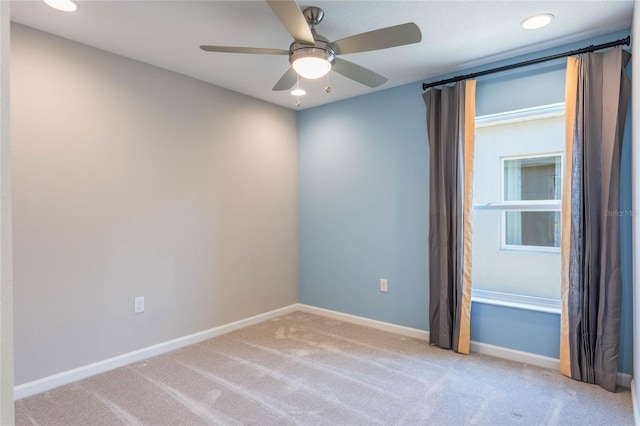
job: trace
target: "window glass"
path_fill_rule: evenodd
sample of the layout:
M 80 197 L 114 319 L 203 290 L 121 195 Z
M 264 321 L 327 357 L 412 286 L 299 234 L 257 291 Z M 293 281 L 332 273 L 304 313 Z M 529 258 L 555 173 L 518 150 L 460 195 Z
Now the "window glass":
M 513 159 L 506 159 L 504 162 L 504 201 L 510 201 L 533 200 L 560 200 L 561 194 L 561 155 L 555 155 L 553 156 L 537 157 Z
M 506 211 L 502 220 L 504 241 L 502 245 L 508 248 L 547 247 L 560 248 L 560 213 L 554 205 L 554 210 L 538 211 L 525 211 L 532 201 L 539 201 L 560 200 L 562 176 L 561 161 L 562 155 L 554 155 L 536 156 L 521 158 L 503 158 L 503 197 L 505 201 L 515 205 L 521 205 L 524 210 Z
M 506 245 L 532 246 L 539 247 L 560 247 L 560 211 L 505 211 L 505 240 Z

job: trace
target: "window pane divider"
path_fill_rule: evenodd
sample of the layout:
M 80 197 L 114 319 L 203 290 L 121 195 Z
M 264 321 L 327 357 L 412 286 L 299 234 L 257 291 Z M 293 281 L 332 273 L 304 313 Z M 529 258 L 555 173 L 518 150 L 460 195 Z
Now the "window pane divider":
M 516 211 L 561 211 L 561 200 L 551 200 L 549 201 L 541 201 L 529 202 L 523 201 L 504 203 L 496 203 L 474 204 L 473 206 L 474 210 L 494 210 L 505 211 L 509 210 Z

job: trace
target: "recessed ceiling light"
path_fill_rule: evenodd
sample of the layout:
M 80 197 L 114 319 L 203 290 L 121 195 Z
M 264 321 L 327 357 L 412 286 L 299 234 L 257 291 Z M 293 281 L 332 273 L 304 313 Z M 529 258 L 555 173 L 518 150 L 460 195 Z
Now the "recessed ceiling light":
M 549 14 L 540 14 L 538 15 L 532 16 L 522 21 L 521 26 L 525 29 L 538 29 L 543 27 L 549 24 L 553 19 L 555 15 Z
M 72 12 L 77 10 L 78 6 L 76 2 L 72 0 L 43 0 L 47 5 L 57 10 L 68 12 Z
M 291 90 L 290 94 L 294 96 L 303 96 L 307 93 L 306 92 L 304 89 L 300 88 L 296 88 L 292 90 Z

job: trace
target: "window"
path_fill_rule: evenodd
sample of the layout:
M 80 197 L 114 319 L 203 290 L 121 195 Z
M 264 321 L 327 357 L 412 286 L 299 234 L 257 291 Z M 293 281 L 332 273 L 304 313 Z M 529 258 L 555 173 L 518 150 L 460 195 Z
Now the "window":
M 472 270 L 473 300 L 483 302 L 559 313 L 560 285 L 560 219 L 564 145 L 564 104 L 554 105 L 477 117 L 474 172 L 473 249 L 473 266 Z
M 516 249 L 533 250 L 548 249 L 557 250 L 560 246 L 560 209 L 562 174 L 562 157 L 561 153 L 550 155 L 541 155 L 517 158 L 502 158 L 502 177 L 503 195 L 502 202 L 511 209 L 502 214 L 502 247 L 506 249 Z

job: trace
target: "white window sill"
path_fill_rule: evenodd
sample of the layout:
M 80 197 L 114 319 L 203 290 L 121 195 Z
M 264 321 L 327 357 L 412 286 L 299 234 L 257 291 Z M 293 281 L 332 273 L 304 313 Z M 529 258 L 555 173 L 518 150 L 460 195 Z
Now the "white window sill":
M 501 246 L 500 251 L 504 252 L 520 254 L 545 254 L 558 255 L 561 253 L 560 248 L 550 247 L 523 246 L 518 246 L 509 245 L 505 246 Z
M 473 289 L 472 292 L 472 301 L 477 303 L 488 304 L 526 310 L 534 311 L 557 314 L 561 314 L 561 304 L 560 300 L 513 294 Z

